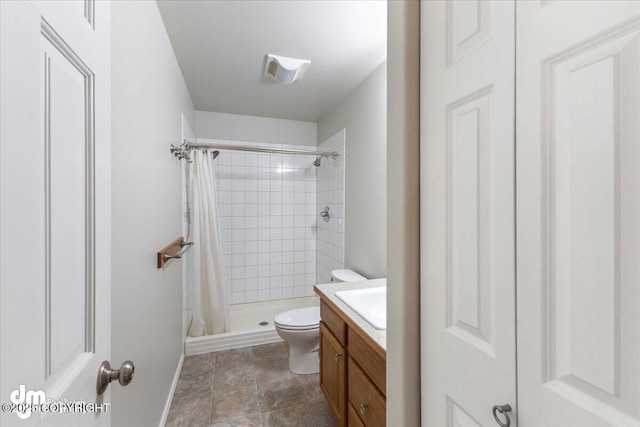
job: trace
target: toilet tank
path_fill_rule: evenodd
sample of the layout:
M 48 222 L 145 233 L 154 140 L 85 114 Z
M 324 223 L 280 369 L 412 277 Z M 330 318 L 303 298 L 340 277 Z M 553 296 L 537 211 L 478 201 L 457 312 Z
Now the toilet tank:
M 349 269 L 337 269 L 331 271 L 331 282 L 350 282 L 363 281 L 368 279 L 353 271 Z

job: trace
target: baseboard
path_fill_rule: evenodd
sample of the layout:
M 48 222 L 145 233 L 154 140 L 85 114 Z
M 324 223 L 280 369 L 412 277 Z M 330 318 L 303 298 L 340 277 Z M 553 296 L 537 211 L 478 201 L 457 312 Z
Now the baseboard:
M 177 385 L 179 378 L 185 355 L 181 354 L 180 358 L 173 380 L 165 406 L 160 422 L 159 427 L 164 427 L 166 423 L 169 412 L 173 398 Z
M 185 353 L 187 356 L 243 347 L 265 344 L 282 341 L 282 339 L 273 328 L 268 330 L 261 330 L 242 332 L 234 332 L 198 337 L 188 337 L 185 344 Z

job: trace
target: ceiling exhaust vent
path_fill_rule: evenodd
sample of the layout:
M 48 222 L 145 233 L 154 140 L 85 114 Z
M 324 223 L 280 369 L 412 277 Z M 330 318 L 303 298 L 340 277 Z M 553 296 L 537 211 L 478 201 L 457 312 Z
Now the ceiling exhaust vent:
M 310 65 L 310 61 L 308 60 L 291 58 L 267 54 L 267 59 L 264 74 L 272 77 L 279 83 L 289 84 L 303 79 Z

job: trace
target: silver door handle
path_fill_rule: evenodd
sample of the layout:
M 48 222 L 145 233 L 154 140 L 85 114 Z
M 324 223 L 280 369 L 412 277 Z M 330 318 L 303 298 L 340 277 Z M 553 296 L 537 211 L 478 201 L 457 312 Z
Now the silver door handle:
M 511 423 L 509 413 L 512 409 L 508 403 L 503 405 L 495 405 L 492 409 L 493 416 L 497 424 L 502 427 L 509 427 Z M 504 415 L 505 421 L 503 422 L 498 415 L 499 414 Z
M 125 386 L 129 384 L 133 377 L 135 368 L 133 362 L 128 360 L 121 365 L 120 369 L 111 369 L 111 364 L 107 361 L 103 361 L 99 368 L 96 386 L 97 395 L 103 394 L 106 390 L 111 381 L 113 381 L 117 379 L 121 386 Z

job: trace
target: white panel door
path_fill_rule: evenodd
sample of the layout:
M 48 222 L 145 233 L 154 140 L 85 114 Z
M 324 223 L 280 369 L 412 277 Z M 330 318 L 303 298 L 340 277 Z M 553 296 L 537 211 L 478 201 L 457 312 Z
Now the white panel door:
M 107 2 L 65 1 L 0 1 L 1 116 L 0 185 L 1 399 L 2 403 L 43 403 L 25 392 L 43 390 L 47 399 L 98 403 L 110 402 L 109 394 L 96 396 L 97 367 L 110 355 L 110 35 L 110 6 Z M 109 426 L 110 413 L 63 414 L 34 412 L 18 414 L 2 411 L 1 425 Z
M 640 1 L 553 1 L 517 2 L 517 180 L 518 350 L 519 420 L 522 426 L 569 427 L 619 426 L 640 426 Z
M 423 425 L 430 427 L 457 426 L 496 426 L 492 414 L 493 405 L 511 404 L 512 426 L 516 425 L 515 414 L 516 404 L 514 202 L 514 1 L 426 1 L 421 4 L 421 306 L 422 409 Z

